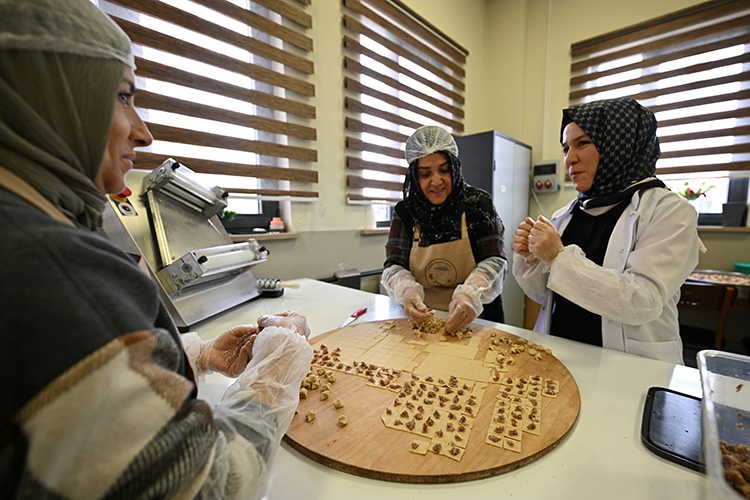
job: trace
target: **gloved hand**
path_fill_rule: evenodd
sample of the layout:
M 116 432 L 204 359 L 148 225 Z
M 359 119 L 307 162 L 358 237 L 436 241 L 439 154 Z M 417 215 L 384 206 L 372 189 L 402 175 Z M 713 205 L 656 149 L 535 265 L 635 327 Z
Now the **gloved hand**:
M 405 289 L 402 295 L 403 299 L 404 309 L 406 315 L 416 322 L 420 323 L 429 319 L 434 315 L 425 305 L 419 292 L 413 288 Z
M 403 305 L 406 315 L 416 322 L 422 322 L 432 317 L 433 313 L 428 310 L 424 303 L 424 288 L 414 277 L 409 271 L 399 266 L 394 265 L 385 269 L 383 274 L 382 283 L 389 295 Z
M 559 253 L 563 251 L 564 247 L 559 234 L 549 220 L 540 215 L 530 232 L 528 238 L 528 247 L 530 252 L 537 258 L 547 263 L 552 262 Z
M 518 227 L 513 236 L 512 243 L 512 247 L 513 251 L 522 257 L 530 264 L 534 264 L 537 260 L 529 249 L 529 242 L 528 240 L 530 232 L 534 226 L 534 220 L 529 217 L 527 217 Z
M 254 325 L 237 325 L 212 340 L 201 342 L 199 354 L 195 360 L 195 365 L 199 375 L 213 371 L 221 373 L 229 377 L 235 377 L 242 373 L 252 357 L 252 351 L 254 343 L 260 328 Z
M 453 298 L 449 305 L 449 315 L 446 321 L 446 332 L 451 333 L 461 329 L 476 318 L 480 311 L 477 310 L 471 297 L 465 293 L 454 293 Z
M 261 329 L 272 326 L 276 326 L 289 329 L 295 331 L 306 339 L 308 339 L 311 332 L 304 316 L 294 311 L 286 311 L 273 315 L 265 315 L 258 318 L 258 325 Z
M 310 368 L 314 351 L 304 337 L 286 328 L 267 326 L 258 336 L 253 349 L 253 357 L 246 368 L 228 388 L 221 402 L 213 408 L 213 420 L 226 436 L 228 453 L 231 457 L 231 488 L 233 498 L 248 499 L 262 498 L 265 493 L 276 451 L 291 422 L 299 403 L 299 386 Z M 215 494 L 208 497 L 217 498 L 226 494 L 226 480 L 216 480 Z M 295 315 L 287 315 L 286 318 L 296 320 Z

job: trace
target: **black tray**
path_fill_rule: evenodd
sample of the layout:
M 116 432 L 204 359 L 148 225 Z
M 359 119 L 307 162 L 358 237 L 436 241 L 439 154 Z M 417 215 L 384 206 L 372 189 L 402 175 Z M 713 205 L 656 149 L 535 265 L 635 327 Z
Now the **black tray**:
M 701 418 L 702 414 L 701 399 L 665 388 L 651 387 L 647 393 L 644 409 L 641 430 L 641 440 L 647 448 L 657 455 L 678 464 L 700 472 L 705 472 L 701 443 Z

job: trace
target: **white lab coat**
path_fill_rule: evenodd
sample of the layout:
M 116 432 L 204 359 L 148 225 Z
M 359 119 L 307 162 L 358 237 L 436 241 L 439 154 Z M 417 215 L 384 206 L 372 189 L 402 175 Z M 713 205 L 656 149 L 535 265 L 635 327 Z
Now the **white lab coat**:
M 549 333 L 552 308 L 553 291 L 592 312 L 602 316 L 603 347 L 679 364 L 683 364 L 677 309 L 681 285 L 698 264 L 698 251 L 706 252 L 698 236 L 696 226 L 697 215 L 692 206 L 666 188 L 653 188 L 633 195 L 631 202 L 617 222 L 610 239 L 601 267 L 588 260 L 577 245 L 569 245 L 549 264 L 538 262 L 530 266 L 519 254 L 514 255 L 513 274 L 525 293 L 543 306 L 534 329 L 538 332 Z M 561 235 L 571 218 L 574 200 L 554 214 L 551 221 Z

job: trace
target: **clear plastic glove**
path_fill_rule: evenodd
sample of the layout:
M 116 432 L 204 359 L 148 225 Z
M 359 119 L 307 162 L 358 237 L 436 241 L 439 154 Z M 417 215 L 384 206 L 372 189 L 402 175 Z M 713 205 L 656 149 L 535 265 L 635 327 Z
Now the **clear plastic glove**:
M 534 257 L 547 263 L 551 263 L 564 248 L 560 235 L 548 219 L 540 215 L 530 232 L 528 238 L 528 248 Z
M 534 220 L 529 217 L 527 217 L 518 227 L 514 233 L 511 246 L 514 252 L 522 257 L 530 264 L 534 264 L 537 260 L 529 249 L 529 235 L 534 225 Z
M 270 469 L 281 439 L 288 429 L 299 402 L 299 388 L 312 363 L 313 350 L 304 336 L 289 329 L 275 326 L 266 326 L 258 336 L 253 347 L 252 358 L 245 370 L 227 390 L 222 401 L 214 408 L 214 420 L 225 435 L 232 437 L 227 439 L 228 453 L 232 462 L 231 477 L 232 498 L 257 499 L 264 497 L 269 478 Z M 287 319 L 298 319 L 293 315 L 286 315 Z M 223 491 L 217 491 L 216 498 Z M 223 487 L 225 482 L 217 485 Z
M 482 304 L 491 302 L 497 298 L 502 292 L 507 268 L 507 262 L 503 259 L 489 258 L 480 262 L 463 283 L 457 286 L 453 293 L 453 297 L 461 293 L 467 294 L 471 299 L 478 316 L 482 312 L 483 308 Z M 487 262 L 494 259 L 502 264 L 499 273 L 497 267 Z
M 242 373 L 252 357 L 253 344 L 257 335 L 260 330 L 258 326 L 252 325 L 237 325 L 212 340 L 200 342 L 197 354 L 193 361 L 199 376 L 211 372 L 218 372 L 230 377 L 235 377 Z
M 258 325 L 261 329 L 272 326 L 276 326 L 289 329 L 295 331 L 306 339 L 308 339 L 311 332 L 307 323 L 305 316 L 293 311 L 288 310 L 274 315 L 265 315 L 258 318 Z
M 412 274 L 401 266 L 390 266 L 384 270 L 381 282 L 389 295 L 403 305 L 406 315 L 417 322 L 425 321 L 433 316 L 433 313 L 428 309 L 424 303 L 424 289 L 422 285 L 418 283 Z
M 449 305 L 449 315 L 446 321 L 446 332 L 451 333 L 459 330 L 475 319 L 481 311 L 481 302 L 479 312 L 475 307 L 473 300 L 467 293 L 454 293 L 453 298 Z
M 405 314 L 417 323 L 420 323 L 429 319 L 433 316 L 433 312 L 427 308 L 423 301 L 423 297 L 416 289 L 410 288 L 403 293 L 404 302 L 403 302 Z

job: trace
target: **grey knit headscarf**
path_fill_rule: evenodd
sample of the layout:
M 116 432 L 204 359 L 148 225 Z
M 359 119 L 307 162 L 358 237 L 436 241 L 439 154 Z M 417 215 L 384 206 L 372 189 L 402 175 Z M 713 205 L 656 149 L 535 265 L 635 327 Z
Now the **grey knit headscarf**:
M 69 217 L 92 229 L 100 227 L 105 198 L 94 184 L 107 143 L 118 87 L 123 77 L 125 65 L 133 66 L 131 45 L 127 36 L 111 19 L 88 0 L 0 0 L 0 126 L 0 165 L 23 179 Z
M 660 155 L 659 141 L 656 135 L 657 123 L 653 113 L 633 99 L 627 98 L 614 99 L 597 101 L 569 108 L 564 110 L 560 136 L 562 141 L 562 133 L 567 125 L 574 122 L 591 138 L 601 156 L 591 188 L 578 196 L 581 201 L 621 192 L 636 182 L 654 176 L 656 162 Z

